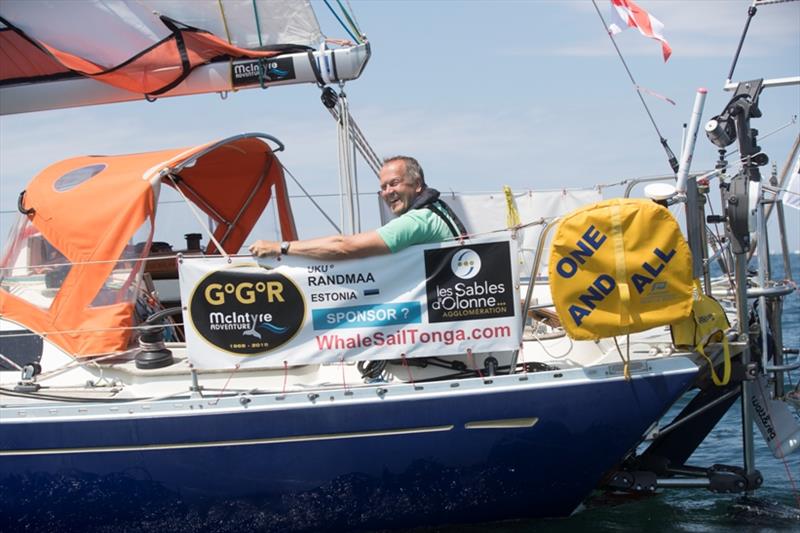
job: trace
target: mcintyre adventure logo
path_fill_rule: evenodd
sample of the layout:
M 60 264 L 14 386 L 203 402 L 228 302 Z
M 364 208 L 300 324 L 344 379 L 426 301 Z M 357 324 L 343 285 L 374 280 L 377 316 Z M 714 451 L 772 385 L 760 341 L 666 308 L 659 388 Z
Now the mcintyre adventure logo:
M 509 246 L 508 242 L 499 242 L 473 245 L 455 248 L 425 250 L 426 285 L 428 317 L 429 323 L 446 322 L 469 319 L 481 319 L 514 316 L 513 296 L 514 290 L 511 280 L 511 268 Z
M 272 59 L 250 60 L 233 62 L 231 66 L 232 81 L 234 87 L 240 87 L 256 85 L 263 83 L 282 81 L 295 79 L 295 74 L 293 62 L 292 58 L 270 58 Z
M 239 269 L 218 270 L 203 278 L 195 288 L 190 301 L 191 320 L 197 333 L 213 345 L 225 351 L 243 355 L 259 355 L 273 350 L 290 340 L 302 325 L 305 313 L 305 306 L 303 296 L 293 282 L 281 274 L 263 271 L 246 271 Z

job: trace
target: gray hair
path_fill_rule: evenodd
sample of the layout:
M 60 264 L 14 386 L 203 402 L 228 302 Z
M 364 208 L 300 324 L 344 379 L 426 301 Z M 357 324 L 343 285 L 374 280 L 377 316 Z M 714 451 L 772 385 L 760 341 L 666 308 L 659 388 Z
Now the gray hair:
M 419 182 L 423 187 L 426 187 L 423 170 L 418 161 L 414 157 L 398 155 L 399 156 L 388 157 L 383 160 L 383 165 L 385 165 L 397 161 L 402 161 L 405 165 L 405 172 L 404 176 L 407 181 L 412 180 L 415 182 Z

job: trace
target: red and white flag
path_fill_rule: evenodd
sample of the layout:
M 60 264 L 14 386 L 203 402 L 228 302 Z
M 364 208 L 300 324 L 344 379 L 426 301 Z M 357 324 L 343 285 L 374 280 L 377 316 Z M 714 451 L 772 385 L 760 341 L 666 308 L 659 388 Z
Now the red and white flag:
M 666 62 L 671 54 L 672 50 L 662 33 L 664 27 L 662 23 L 636 4 L 631 0 L 611 0 L 612 7 L 611 14 L 611 23 L 608 28 L 612 34 L 617 34 L 627 27 L 633 27 L 638 29 L 642 35 L 661 41 L 664 60 Z

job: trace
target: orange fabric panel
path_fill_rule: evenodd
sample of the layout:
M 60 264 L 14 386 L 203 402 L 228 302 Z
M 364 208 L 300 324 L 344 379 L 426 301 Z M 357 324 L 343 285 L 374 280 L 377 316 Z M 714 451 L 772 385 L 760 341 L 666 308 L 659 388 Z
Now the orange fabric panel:
M 0 290 L 0 314 L 6 319 L 16 322 L 25 327 L 40 334 L 52 331 L 51 322 L 47 311 L 34 306 L 22 299 L 10 294 L 4 290 Z
M 23 301 L 13 305 L 14 318 L 35 331 L 63 331 L 117 328 L 133 323 L 131 304 L 90 308 L 92 302 L 108 279 L 131 237 L 153 213 L 155 200 L 150 182 L 143 178 L 143 171 L 182 151 L 170 151 L 115 157 L 79 157 L 51 165 L 29 184 L 25 198 L 25 206 L 36 210 L 30 216 L 33 223 L 51 244 L 73 263 L 45 317 L 41 316 L 41 310 Z M 75 356 L 122 350 L 126 348 L 131 332 L 112 329 L 104 332 L 67 333 L 48 337 L 54 342 Z M 55 187 L 61 177 L 73 170 L 97 164 L 105 165 L 105 169 L 71 189 L 60 192 Z
M 180 149 L 127 156 L 105 157 L 83 157 L 66 160 L 50 166 L 29 184 L 25 197 L 25 207 L 35 209 L 32 221 L 52 244 L 71 261 L 112 260 L 120 256 L 113 251 L 123 248 L 125 243 L 115 242 L 121 239 L 126 241 L 136 231 L 127 229 L 133 227 L 137 229 L 145 220 L 145 213 L 152 212 L 154 199 L 150 182 L 143 178 L 143 171 L 177 154 Z M 105 165 L 105 169 L 90 179 L 69 190 L 58 192 L 55 187 L 56 181 L 68 172 L 92 165 Z
M 125 62 L 111 67 L 103 67 L 87 59 L 60 50 L 45 43 L 39 43 L 49 51 L 56 60 L 69 69 L 117 87 L 142 94 L 154 94 L 186 75 L 177 39 L 173 36 Z M 259 58 L 275 57 L 279 52 L 273 51 L 253 51 L 236 47 L 207 32 L 185 30 L 179 32 L 183 40 L 188 63 L 187 67 L 189 71 L 219 56 Z
M 121 351 L 127 349 L 132 333 L 130 327 L 133 323 L 133 307 L 128 303 L 82 310 L 78 313 L 66 315 L 59 320 L 55 320 L 47 311 L 36 307 L 21 299 L 0 290 L 0 313 L 4 318 L 18 323 L 38 334 L 46 334 L 48 340 L 72 355 L 79 357 L 91 356 Z M 60 330 L 66 333 L 53 333 Z
M 133 305 L 127 302 L 114 305 L 91 308 L 82 310 L 79 315 L 80 320 L 67 316 L 60 317 L 52 323 L 56 330 L 68 332 L 50 336 L 56 344 L 67 347 L 71 354 L 83 357 L 115 352 L 125 350 L 128 346 L 132 333 L 130 328 L 133 324 Z

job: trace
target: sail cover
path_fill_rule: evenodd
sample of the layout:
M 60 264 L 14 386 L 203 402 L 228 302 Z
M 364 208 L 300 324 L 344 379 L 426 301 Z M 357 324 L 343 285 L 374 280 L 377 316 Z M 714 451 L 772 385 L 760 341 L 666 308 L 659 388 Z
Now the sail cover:
M 81 2 L 5 0 L 0 4 L 0 85 L 25 84 L 74 76 L 89 77 L 132 92 L 150 95 L 162 94 L 176 86 L 197 67 L 212 61 L 239 58 L 263 58 L 316 48 L 324 38 L 309 2 L 301 0 L 194 0 L 190 1 L 160 0 L 86 0 Z
M 30 182 L 19 202 L 23 212 L 0 259 L 0 315 L 38 334 L 47 334 L 49 340 L 75 356 L 89 356 L 125 350 L 131 337 L 139 285 L 153 236 L 158 197 L 162 184 L 178 189 L 185 198 L 216 223 L 215 237 L 227 254 L 237 253 L 270 200 L 275 200 L 282 238 L 293 241 L 297 236 L 281 166 L 262 134 L 244 134 L 201 146 L 127 155 L 76 157 L 50 165 Z M 216 252 L 214 246 L 207 247 L 206 254 Z M 141 243 L 132 242 L 141 236 Z

